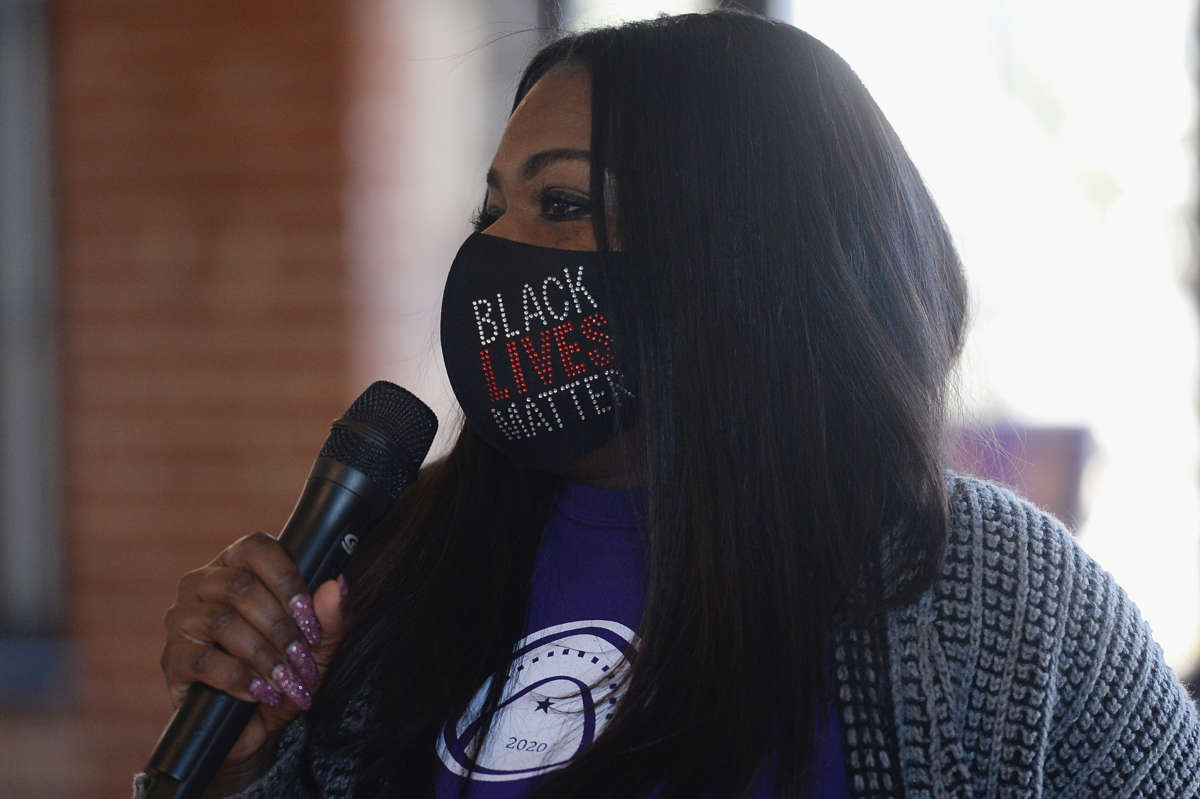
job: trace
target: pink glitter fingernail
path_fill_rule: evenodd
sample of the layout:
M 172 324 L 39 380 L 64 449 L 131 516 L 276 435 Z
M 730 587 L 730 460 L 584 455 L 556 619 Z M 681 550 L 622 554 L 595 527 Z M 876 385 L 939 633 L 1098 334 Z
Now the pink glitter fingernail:
M 291 615 L 311 647 L 320 643 L 322 633 L 321 627 L 310 600 L 302 594 L 297 594 L 288 602 Z
M 260 678 L 255 678 L 249 686 L 249 691 L 259 702 L 274 708 L 280 707 L 283 703 L 284 697 L 280 694 L 268 683 Z
M 311 706 L 311 697 L 304 686 L 292 671 L 283 665 L 279 665 L 271 672 L 271 678 L 295 704 L 303 710 L 308 710 Z
M 344 606 L 349 596 L 350 591 L 348 583 L 344 575 L 339 575 L 337 579 L 339 588 L 340 600 L 341 604 Z
M 310 688 L 315 688 L 319 680 L 319 673 L 317 665 L 311 654 L 302 642 L 298 640 L 288 646 L 286 651 L 289 661 L 296 673 L 298 673 L 304 684 Z

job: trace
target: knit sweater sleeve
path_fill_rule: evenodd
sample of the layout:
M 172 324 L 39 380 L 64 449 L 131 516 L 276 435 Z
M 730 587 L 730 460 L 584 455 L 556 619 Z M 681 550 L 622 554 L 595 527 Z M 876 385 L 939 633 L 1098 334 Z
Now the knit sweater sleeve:
M 950 533 L 941 577 L 919 602 L 895 616 L 890 628 L 892 680 L 903 781 L 913 796 L 1036 797 L 1200 797 L 1200 719 L 1132 601 L 1056 519 L 1001 487 L 972 478 L 956 477 L 950 484 Z
M 1065 562 L 1061 645 L 1051 677 L 1055 701 L 1047 744 L 1045 783 L 1049 795 L 1068 797 L 1200 797 L 1200 717 L 1175 675 L 1165 663 L 1162 652 L 1133 602 L 1108 574 L 1075 546 Z

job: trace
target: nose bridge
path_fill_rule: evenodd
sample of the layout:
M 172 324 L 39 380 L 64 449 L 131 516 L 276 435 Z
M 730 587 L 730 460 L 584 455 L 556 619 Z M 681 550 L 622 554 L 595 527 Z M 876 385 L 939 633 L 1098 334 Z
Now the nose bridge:
M 482 231 L 489 235 L 530 244 L 541 244 L 535 239 L 538 235 L 538 228 L 535 209 L 524 207 L 520 193 L 515 196 L 507 197 L 504 204 L 505 209 L 494 222 Z
M 486 234 L 525 244 L 547 247 L 555 247 L 561 244 L 544 226 L 538 224 L 535 216 L 520 209 L 513 209 L 510 205 L 510 209 L 500 216 L 497 220 L 484 230 Z
M 495 236 L 512 240 L 520 240 L 518 233 L 521 226 L 517 218 L 520 215 L 507 209 L 499 218 L 482 231 L 489 235 Z

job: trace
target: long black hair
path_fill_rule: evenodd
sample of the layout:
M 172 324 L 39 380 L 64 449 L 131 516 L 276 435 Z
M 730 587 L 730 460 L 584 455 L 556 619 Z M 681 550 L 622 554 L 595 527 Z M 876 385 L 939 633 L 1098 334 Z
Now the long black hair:
M 647 597 L 628 689 L 604 733 L 536 793 L 537 797 L 643 796 L 661 784 L 664 797 L 743 796 L 768 757 L 776 762 L 779 795 L 802 796 L 816 743 L 814 718 L 831 697 L 828 655 L 839 626 L 909 602 L 927 588 L 939 569 L 946 531 L 943 431 L 948 373 L 961 347 L 967 298 L 960 265 L 939 213 L 893 130 L 851 69 L 830 49 L 795 27 L 743 13 L 722 11 L 639 22 L 567 36 L 545 47 L 525 70 L 515 103 L 550 69 L 567 62 L 587 68 L 592 88 L 592 207 L 604 209 L 605 174 L 612 174 L 625 272 L 614 277 L 624 301 L 611 318 L 618 354 L 637 395 L 637 445 L 628 452 L 630 471 L 644 476 Z M 562 481 L 552 475 L 517 469 L 464 425 L 455 447 L 406 493 L 353 580 L 353 628 L 311 716 L 316 729 L 332 731 L 341 708 L 364 683 L 375 686 L 376 715 L 342 743 L 362 759 L 358 797 L 428 789 L 436 730 L 461 711 L 489 674 L 504 674 L 522 625 L 536 543 Z M 595 213 L 596 241 L 610 241 L 603 214 Z M 501 680 L 493 680 L 484 716 L 499 702 Z

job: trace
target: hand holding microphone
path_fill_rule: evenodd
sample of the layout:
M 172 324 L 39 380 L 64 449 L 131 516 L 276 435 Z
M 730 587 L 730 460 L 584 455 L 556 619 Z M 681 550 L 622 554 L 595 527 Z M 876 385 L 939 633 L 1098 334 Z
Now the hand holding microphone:
M 277 540 L 262 532 L 247 536 L 223 551 L 212 563 L 183 577 L 176 601 L 168 613 L 162 664 L 177 710 L 161 737 L 138 784 L 144 799 L 194 799 L 202 794 L 216 774 L 236 780 L 260 771 L 279 731 L 308 705 L 344 632 L 339 575 L 358 543 L 415 478 L 438 426 L 434 414 L 410 392 L 381 380 L 368 388 L 333 425 L 294 510 Z
M 255 770 L 253 760 L 301 710 L 307 710 L 343 635 L 345 622 L 341 610 L 343 578 L 326 581 L 311 595 L 294 562 L 277 540 L 262 532 L 238 540 L 207 565 L 182 577 L 177 596 L 166 616 L 167 637 L 160 660 L 174 707 L 182 706 L 191 683 L 204 683 L 243 701 L 258 703 L 258 708 L 229 753 L 222 771 Z

